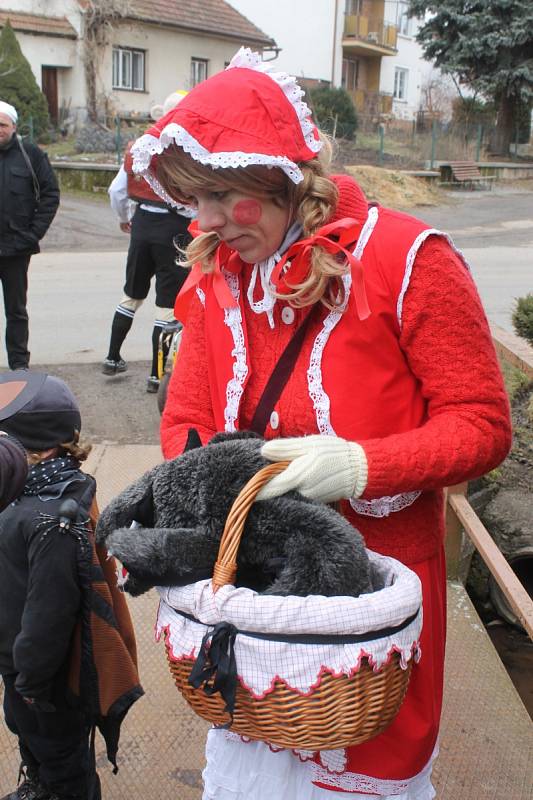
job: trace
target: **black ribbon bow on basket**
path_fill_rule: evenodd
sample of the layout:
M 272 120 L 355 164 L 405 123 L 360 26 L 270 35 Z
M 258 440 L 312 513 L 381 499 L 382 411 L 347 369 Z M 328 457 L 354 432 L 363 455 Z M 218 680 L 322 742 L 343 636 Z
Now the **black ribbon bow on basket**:
M 232 725 L 236 699 L 237 679 L 237 672 L 234 646 L 238 629 L 233 625 L 226 622 L 220 622 L 207 632 L 203 638 L 199 652 L 188 679 L 189 684 L 197 689 L 202 687 L 205 694 L 209 696 L 219 692 L 225 703 L 225 711 L 230 714 L 231 719 L 226 725 L 216 727 L 228 728 Z

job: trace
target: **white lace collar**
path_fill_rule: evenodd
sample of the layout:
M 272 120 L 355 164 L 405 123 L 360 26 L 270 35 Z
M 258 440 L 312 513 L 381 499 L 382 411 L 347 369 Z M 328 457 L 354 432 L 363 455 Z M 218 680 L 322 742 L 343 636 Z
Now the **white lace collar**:
M 299 223 L 294 223 L 289 229 L 281 245 L 277 251 L 268 258 L 261 262 L 254 264 L 247 292 L 248 301 L 252 310 L 257 314 L 266 313 L 268 318 L 270 328 L 274 329 L 274 323 L 273 310 L 276 302 L 275 289 L 271 282 L 271 278 L 274 268 L 288 248 L 301 237 L 302 227 Z M 260 279 L 263 292 L 263 297 L 257 301 L 254 300 L 254 293 L 258 275 Z

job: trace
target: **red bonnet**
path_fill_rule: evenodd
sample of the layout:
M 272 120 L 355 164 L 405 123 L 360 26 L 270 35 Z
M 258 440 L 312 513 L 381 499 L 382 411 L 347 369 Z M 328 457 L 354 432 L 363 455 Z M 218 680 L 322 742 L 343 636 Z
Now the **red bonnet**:
M 172 202 L 155 177 L 153 170 L 153 159 L 174 142 L 199 163 L 215 168 L 242 167 L 257 164 L 281 168 L 295 184 L 304 178 L 297 164 L 314 159 L 321 147 L 318 131 L 312 120 L 309 108 L 302 100 L 304 93 L 294 78 L 275 70 L 271 63 L 262 63 L 260 55 L 246 48 L 241 48 L 224 71 L 199 84 L 182 99 L 180 103 L 138 139 L 132 149 L 134 171 L 143 175 L 157 193 L 167 202 Z

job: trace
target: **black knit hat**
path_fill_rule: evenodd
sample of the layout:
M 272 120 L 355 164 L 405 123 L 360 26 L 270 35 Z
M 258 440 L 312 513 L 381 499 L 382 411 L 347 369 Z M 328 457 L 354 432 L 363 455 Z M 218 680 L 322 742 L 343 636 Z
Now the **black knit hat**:
M 42 451 L 73 440 L 75 432 L 81 430 L 81 418 L 77 402 L 68 386 L 60 379 L 43 373 L 21 370 L 0 374 L 0 429 L 19 440 L 27 450 Z

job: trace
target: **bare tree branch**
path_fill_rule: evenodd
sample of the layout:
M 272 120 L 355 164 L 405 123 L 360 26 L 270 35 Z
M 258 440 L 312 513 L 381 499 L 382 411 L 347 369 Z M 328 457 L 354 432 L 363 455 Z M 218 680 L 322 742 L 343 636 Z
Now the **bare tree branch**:
M 105 48 L 109 41 L 109 35 L 119 21 L 127 17 L 130 10 L 130 0 L 86 0 L 84 15 L 84 51 L 83 56 L 87 96 L 87 110 L 89 119 L 93 122 L 97 122 L 98 115 L 97 100 L 97 77 L 100 64 Z

